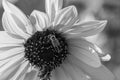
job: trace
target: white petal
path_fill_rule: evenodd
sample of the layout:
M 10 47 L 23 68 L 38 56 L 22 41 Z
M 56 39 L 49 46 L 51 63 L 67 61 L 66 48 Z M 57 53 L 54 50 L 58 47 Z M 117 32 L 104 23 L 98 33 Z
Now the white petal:
M 14 30 L 13 31 L 11 27 L 10 27 L 6 17 L 6 13 L 4 11 L 2 18 L 2 23 L 4 30 L 11 33 L 15 33 Z
M 72 79 L 68 73 L 66 72 L 61 68 L 57 68 L 55 72 L 56 73 L 54 73 L 56 78 L 53 80 L 72 80 Z
M 76 57 L 77 58 L 89 65 L 94 67 L 98 67 L 101 66 L 100 58 L 99 57 L 95 50 L 91 47 L 93 45 L 91 44 L 90 43 L 86 41 L 81 39 L 81 40 L 78 41 L 80 42 L 75 41 L 77 42 L 73 41 L 75 42 L 71 42 L 70 53 Z
M 71 35 L 68 35 L 69 38 L 74 37 L 86 37 L 94 35 L 100 33 L 105 27 L 107 23 L 106 19 L 105 21 L 95 21 L 85 22 L 73 27 L 74 28 L 70 28 L 73 30 L 67 32 Z
M 14 74 L 15 76 L 15 74 L 19 67 L 19 65 L 14 65 L 14 66 L 7 70 L 2 73 L 2 75 L 0 75 L 0 80 L 9 80 Z
M 10 80 L 18 80 L 25 74 L 26 74 L 27 71 L 29 67 L 30 66 L 28 61 L 26 61 L 22 63 L 19 69 L 16 73 Z
M 101 60 L 104 61 L 108 61 L 112 58 L 111 57 L 108 53 L 106 56 L 101 57 Z
M 72 79 L 73 80 L 88 80 L 87 76 L 86 78 L 87 75 L 83 73 L 84 72 L 80 69 L 79 69 L 76 67 L 68 63 L 67 63 L 63 65 L 64 70 L 69 74 L 70 74 L 70 75 Z
M 43 12 L 37 11 L 39 10 L 34 10 L 31 14 L 30 18 L 31 17 L 34 17 L 35 21 L 35 26 L 38 31 L 41 31 L 45 28 L 47 28 L 50 22 L 48 16 L 48 15 Z
M 14 48 L 7 51 L 5 51 L 1 53 L 0 54 L 0 61 L 3 60 L 4 60 L 13 56 L 17 55 L 18 54 L 22 54 L 20 53 L 24 52 L 24 47 L 16 47 L 18 48 Z M 23 55 L 24 55 L 24 54 L 23 53 Z
M 6 44 L 2 43 L 2 45 L 0 42 L 0 49 L 3 48 L 15 47 L 19 47 L 24 45 L 16 44 Z
M 18 17 L 20 20 L 21 21 L 23 21 L 21 22 L 25 24 L 28 23 L 27 17 L 25 15 L 21 10 L 14 5 L 7 1 L 8 0 L 3 0 L 2 2 L 4 10 L 9 13 L 11 13 Z
M 45 7 L 46 11 L 50 18 L 51 22 L 54 20 L 55 16 L 59 9 L 60 10 L 61 9 L 63 4 L 63 0 L 45 0 Z
M 27 38 L 31 35 L 29 35 L 27 33 L 27 31 L 25 27 L 23 26 L 26 26 L 21 23 L 20 22 L 18 18 L 12 14 L 5 12 L 3 14 L 3 19 L 2 19 L 4 23 L 5 27 L 4 25 L 6 31 L 8 31 L 8 32 L 16 34 L 26 39 Z
M 19 25 L 21 24 L 20 28 L 21 27 L 22 28 L 26 28 L 26 31 L 29 33 L 33 32 L 32 31 L 32 27 L 27 25 L 31 24 L 30 23 L 30 22 L 22 11 L 14 5 L 10 3 L 6 0 L 4 0 L 2 1 L 3 7 L 5 11 L 6 12 L 15 16 L 13 17 L 16 17 L 16 20 L 18 17 L 19 20 L 15 22 L 19 22 L 18 26 Z M 25 26 L 22 26 L 23 25 Z
M 24 40 L 12 38 L 9 34 L 8 36 L 8 33 L 4 31 L 0 31 L 0 44 L 3 43 L 9 43 L 20 44 L 24 43 Z
M 8 62 L 9 62 L 9 59 L 4 60 L 0 61 L 0 68 L 2 66 Z
M 74 24 L 74 20 L 77 16 L 77 14 L 78 16 L 77 11 L 75 6 L 71 6 L 61 9 L 55 18 L 55 20 L 54 25 L 58 25 L 58 24 L 62 25 L 66 25 L 70 27 L 70 26 Z
M 2 66 L 0 68 L 0 75 L 1 75 L 6 71 L 10 69 L 12 69 L 10 68 L 20 64 L 23 60 L 24 55 L 23 54 L 19 54 L 15 56 L 8 60 L 10 61 L 8 62 Z
M 69 56 L 69 61 L 74 65 L 75 65 L 86 72 L 92 79 L 93 80 L 114 80 L 115 78 L 113 74 L 104 66 L 103 65 L 97 68 L 93 67 L 90 66 L 85 64 L 81 61 L 73 56 L 71 56 L 70 58 Z

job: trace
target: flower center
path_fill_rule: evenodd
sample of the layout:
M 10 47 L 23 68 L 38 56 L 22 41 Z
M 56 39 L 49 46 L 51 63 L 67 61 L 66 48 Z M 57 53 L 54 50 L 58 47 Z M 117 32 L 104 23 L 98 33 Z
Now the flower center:
M 66 58 L 69 53 L 68 52 L 68 45 L 66 40 L 62 33 L 60 33 L 57 31 L 49 29 L 43 31 L 42 32 L 38 31 L 28 39 L 24 45 L 25 49 L 25 57 L 31 64 L 32 65 L 36 67 L 41 71 L 38 72 L 40 72 L 38 76 L 42 79 L 45 80 L 49 79 L 51 75 L 51 71 L 57 67 L 59 67 Z

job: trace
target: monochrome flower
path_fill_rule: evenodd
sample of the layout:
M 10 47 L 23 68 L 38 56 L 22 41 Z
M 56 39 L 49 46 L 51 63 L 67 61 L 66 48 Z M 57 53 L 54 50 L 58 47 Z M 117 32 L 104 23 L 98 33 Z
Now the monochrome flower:
M 19 10 L 16 6 L 5 0 L 3 0 L 2 4 L 3 4 L 4 11 L 3 15 L 2 20 L 3 27 L 5 31 L 0 31 L 0 80 L 54 80 L 90 80 L 88 79 L 97 80 L 113 80 L 113 76 L 111 72 L 101 64 L 99 53 L 104 54 L 104 53 L 99 51 L 100 49 L 98 46 L 87 41 L 84 37 L 86 37 L 94 35 L 102 31 L 104 28 L 107 22 L 106 20 L 103 21 L 95 20 L 83 22 L 80 21 L 77 11 L 75 6 L 70 6 L 63 8 L 62 9 L 63 1 L 61 0 L 45 0 L 45 7 L 46 13 L 38 11 L 39 10 L 34 10 L 28 18 L 20 9 Z

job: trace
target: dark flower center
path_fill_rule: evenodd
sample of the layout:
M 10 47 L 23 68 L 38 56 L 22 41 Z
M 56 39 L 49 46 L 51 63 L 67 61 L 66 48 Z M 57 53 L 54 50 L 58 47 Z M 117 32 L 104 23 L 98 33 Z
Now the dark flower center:
M 38 72 L 40 72 L 38 76 L 43 80 L 47 80 L 50 79 L 51 73 L 51 71 L 57 67 L 59 67 L 66 58 L 69 53 L 68 52 L 68 45 L 66 40 L 62 33 L 59 32 L 54 30 L 48 29 L 47 29 L 43 31 L 42 32 L 38 31 L 28 39 L 24 45 L 25 49 L 25 57 L 32 65 L 36 67 L 41 71 Z

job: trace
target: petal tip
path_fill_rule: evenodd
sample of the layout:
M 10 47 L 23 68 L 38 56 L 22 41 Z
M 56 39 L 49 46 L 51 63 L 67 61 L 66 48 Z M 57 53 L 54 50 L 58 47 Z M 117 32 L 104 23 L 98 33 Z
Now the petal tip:
M 100 23 L 104 25 L 106 25 L 108 21 L 106 20 L 102 20 Z
M 9 11 L 8 8 L 8 3 L 10 3 L 6 0 L 2 0 L 2 4 L 3 8 L 5 11 Z

